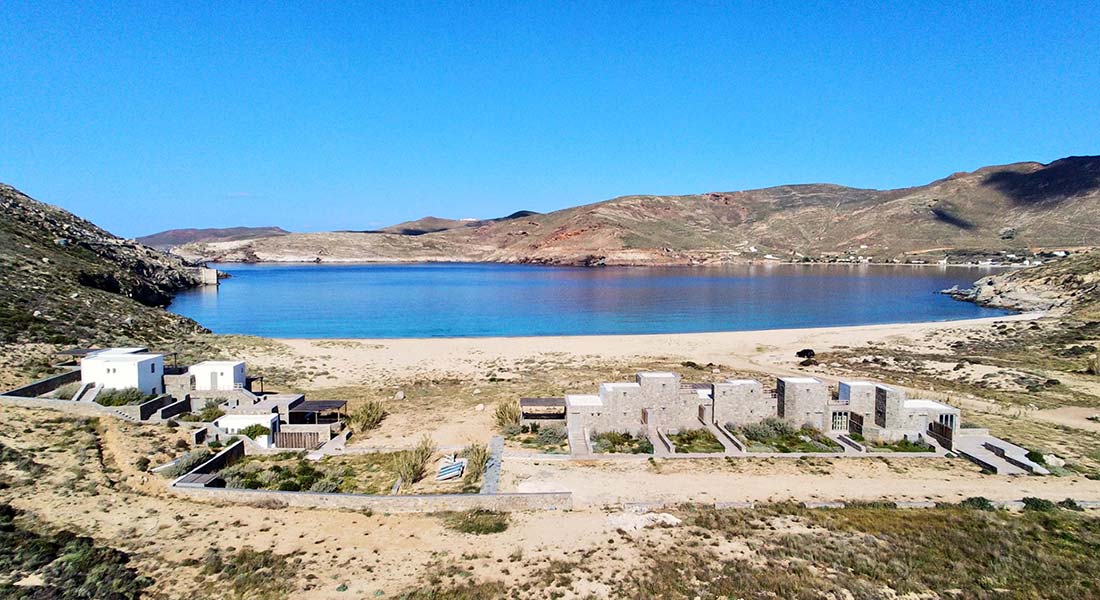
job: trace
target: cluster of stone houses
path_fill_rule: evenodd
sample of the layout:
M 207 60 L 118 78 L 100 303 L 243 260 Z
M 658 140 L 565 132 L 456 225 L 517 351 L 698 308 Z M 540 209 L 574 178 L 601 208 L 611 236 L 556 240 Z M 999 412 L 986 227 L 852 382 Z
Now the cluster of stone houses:
M 829 433 L 858 433 L 866 438 L 890 442 L 906 439 L 914 440 L 926 435 L 949 435 L 960 423 L 960 413 L 957 408 L 932 400 L 907 398 L 904 391 L 884 384 L 861 381 L 842 381 L 835 390 L 821 380 L 811 377 L 779 377 L 773 389 L 765 389 L 761 381 L 743 379 L 704 384 L 683 383 L 678 374 L 662 372 L 637 373 L 634 382 L 603 383 L 595 395 L 567 395 L 562 398 L 522 399 L 521 409 L 527 419 L 564 418 L 571 439 L 586 439 L 591 433 L 613 431 L 628 433 L 664 431 L 670 433 L 704 426 L 725 429 L 759 422 L 770 417 L 779 418 L 797 427 L 807 426 Z
M 330 440 L 342 426 L 341 414 L 346 403 L 342 401 L 308 401 L 303 394 L 278 394 L 253 391 L 253 383 L 263 379 L 248 376 L 244 360 L 205 361 L 186 367 L 166 366 L 164 354 L 150 352 L 145 348 L 110 348 L 86 353 L 80 359 L 80 387 L 72 400 L 93 402 L 103 390 L 136 389 L 152 398 L 141 405 L 126 407 L 119 413 L 138 420 L 165 420 L 188 413 L 199 413 L 211 403 L 223 414 L 196 431 L 196 441 L 215 440 L 237 436 L 250 426 L 260 425 L 270 433 L 249 438 L 261 448 L 314 448 Z

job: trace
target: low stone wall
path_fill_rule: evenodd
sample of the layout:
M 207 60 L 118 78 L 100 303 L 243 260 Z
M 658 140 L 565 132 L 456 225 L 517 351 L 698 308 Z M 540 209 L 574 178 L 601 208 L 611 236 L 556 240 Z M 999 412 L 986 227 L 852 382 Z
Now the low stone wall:
M 218 488 L 193 488 L 171 487 L 170 492 L 195 499 L 219 501 L 229 503 L 276 507 L 291 507 L 369 510 L 381 513 L 424 513 L 481 509 L 506 512 L 536 510 L 567 510 L 572 508 L 572 494 L 568 492 L 544 493 L 409 495 L 399 495 L 393 496 L 253 490 Z
M 4 393 L 4 395 L 9 396 L 29 398 L 34 398 L 41 395 L 55 390 L 60 387 L 69 383 L 79 382 L 81 378 L 81 374 L 78 369 L 40 379 L 31 383 Z
M 866 447 L 861 444 L 857 442 L 846 434 L 842 434 L 838 436 L 838 440 L 844 444 L 854 449 L 859 452 L 865 452 L 867 451 Z
M 195 468 L 186 475 L 197 474 L 213 474 L 233 464 L 245 456 L 245 447 L 243 442 L 238 440 Z

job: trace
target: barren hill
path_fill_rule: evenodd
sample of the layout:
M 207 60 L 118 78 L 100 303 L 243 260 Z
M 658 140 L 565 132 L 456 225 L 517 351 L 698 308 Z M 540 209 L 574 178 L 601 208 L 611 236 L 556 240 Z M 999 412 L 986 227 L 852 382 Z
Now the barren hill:
M 231 227 L 233 228 L 172 229 L 136 238 L 136 242 L 161 250 L 168 250 L 173 247 L 189 243 L 220 241 L 231 241 L 284 235 L 290 232 L 278 227 Z
M 58 343 L 110 343 L 114 341 L 136 341 L 147 343 L 205 330 L 191 320 L 169 313 L 162 309 L 177 291 L 198 285 L 197 274 L 178 258 L 137 243 L 121 239 L 62 209 L 33 200 L 12 187 L 0 183 L 0 342 L 47 341 Z
M 907 257 L 961 261 L 974 254 L 1095 246 L 1100 238 L 1100 157 L 1068 157 L 1047 165 L 1030 162 L 983 168 L 969 173 L 958 173 L 923 186 L 892 190 L 868 190 L 828 184 L 792 185 L 755 190 L 676 196 L 629 196 L 542 214 L 533 214 L 410 235 L 395 233 L 352 233 L 294 234 L 243 241 L 190 244 L 176 250 L 183 256 L 223 261 L 404 261 L 447 260 L 582 264 L 691 264 L 765 259 L 818 260 L 864 256 L 880 262 Z M 436 226 L 421 220 L 389 229 L 430 229 Z

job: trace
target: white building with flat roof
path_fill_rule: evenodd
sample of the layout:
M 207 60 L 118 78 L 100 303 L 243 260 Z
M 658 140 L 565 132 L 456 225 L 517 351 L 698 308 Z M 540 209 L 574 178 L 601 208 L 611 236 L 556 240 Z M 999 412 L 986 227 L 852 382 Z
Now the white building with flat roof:
M 244 361 L 205 361 L 189 367 L 188 373 L 192 375 L 194 380 L 194 389 L 198 391 L 223 391 L 244 388 L 246 384 L 246 370 Z
M 164 393 L 163 379 L 164 364 L 163 355 L 141 352 L 133 353 L 120 349 L 112 349 L 87 356 L 81 362 L 81 384 L 99 385 L 106 389 L 124 389 L 135 388 L 146 394 L 155 395 Z M 111 350 L 121 350 L 116 353 Z
M 214 421 L 214 425 L 229 435 L 240 435 L 244 429 L 252 425 L 259 425 L 265 427 L 269 430 L 269 435 L 250 438 L 263 448 L 273 447 L 274 443 L 274 434 L 278 432 L 280 423 L 278 413 L 268 413 L 266 414 L 233 414 L 223 415 Z

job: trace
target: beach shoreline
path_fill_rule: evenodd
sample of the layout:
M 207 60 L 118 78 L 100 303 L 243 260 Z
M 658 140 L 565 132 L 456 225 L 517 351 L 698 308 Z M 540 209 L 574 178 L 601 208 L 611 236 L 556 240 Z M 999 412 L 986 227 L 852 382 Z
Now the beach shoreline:
M 691 361 L 701 365 L 710 363 L 721 364 L 734 369 L 776 374 L 795 372 L 798 360 L 794 353 L 803 348 L 812 348 L 818 353 L 835 348 L 881 344 L 890 341 L 915 340 L 940 332 L 988 327 L 997 322 L 1034 320 L 1045 316 L 1044 311 L 960 320 L 889 324 L 697 333 L 559 336 L 393 338 L 266 338 L 290 348 L 288 356 L 261 354 L 251 358 L 262 368 L 266 365 L 289 367 L 299 358 L 324 362 L 329 375 L 314 383 L 318 388 L 374 382 L 395 377 L 452 375 L 467 376 L 483 372 L 486 364 L 520 365 L 525 361 L 549 355 L 601 361 L 640 362 L 654 359 Z

